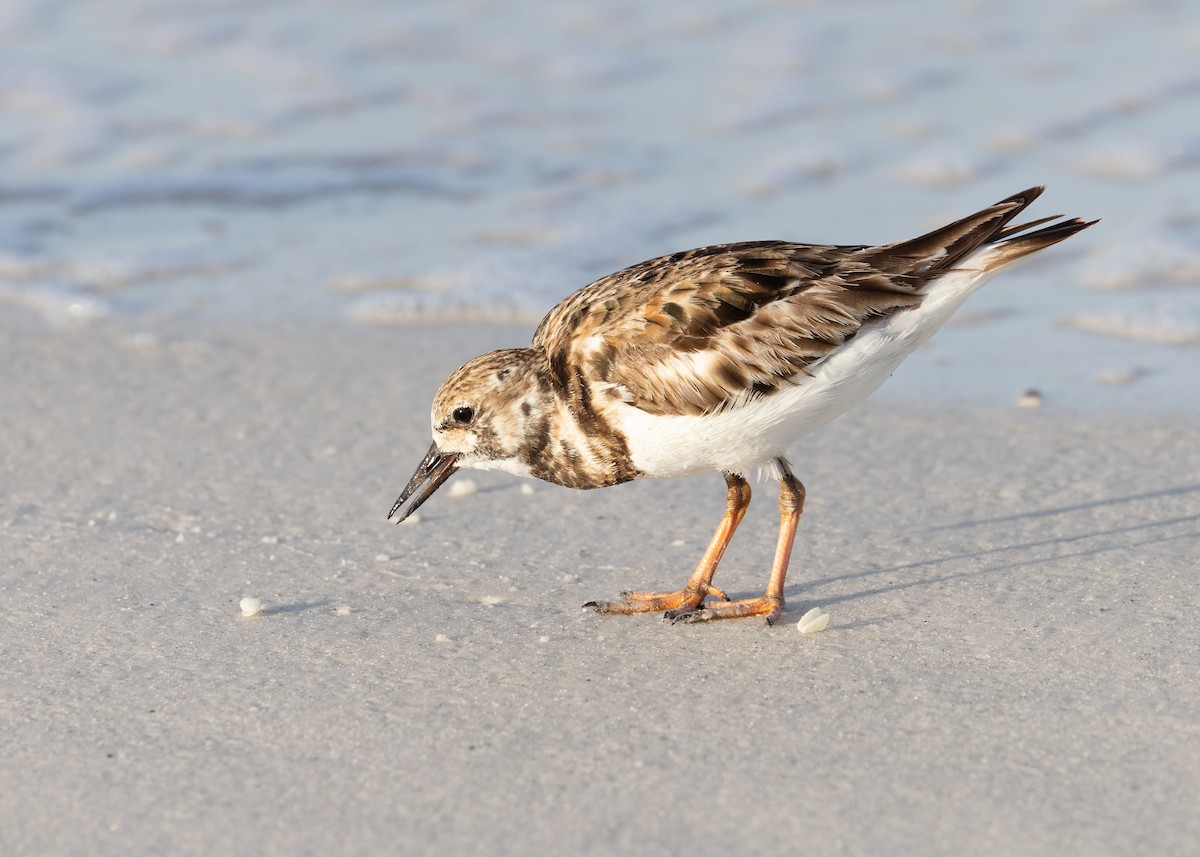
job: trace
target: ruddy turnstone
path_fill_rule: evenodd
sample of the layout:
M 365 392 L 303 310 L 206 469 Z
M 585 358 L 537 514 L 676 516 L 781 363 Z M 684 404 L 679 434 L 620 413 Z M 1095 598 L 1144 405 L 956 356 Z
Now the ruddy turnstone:
M 664 611 L 667 619 L 690 622 L 763 614 L 770 625 L 782 614 L 786 572 L 806 492 L 784 455 L 790 443 L 834 419 L 867 397 L 991 275 L 1010 263 L 1062 241 L 1095 223 L 1055 216 L 1009 225 L 1044 189 L 1036 186 L 918 238 L 880 246 L 836 246 L 767 241 L 708 246 L 646 261 L 600 279 L 566 298 L 541 321 L 529 347 L 494 351 L 467 362 L 440 386 L 432 406 L 433 444 L 388 515 L 404 520 L 460 468 L 495 469 L 575 488 L 600 488 L 638 479 L 722 472 L 727 486 L 726 511 L 697 568 L 682 589 L 672 593 L 626 592 L 619 600 L 589 602 L 600 614 Z M 712 583 L 716 568 L 752 499 L 745 473 L 768 464 L 779 479 L 780 530 L 768 583 L 763 596 L 733 601 Z

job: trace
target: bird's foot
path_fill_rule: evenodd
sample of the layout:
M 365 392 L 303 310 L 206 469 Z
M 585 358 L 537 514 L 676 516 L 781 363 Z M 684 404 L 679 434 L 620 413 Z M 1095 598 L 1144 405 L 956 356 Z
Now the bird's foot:
M 767 625 L 772 625 L 781 617 L 784 603 L 782 596 L 765 596 L 735 601 L 685 608 L 668 609 L 663 616 L 672 623 L 694 623 L 723 619 L 762 615 Z
M 584 608 L 594 608 L 597 613 L 628 614 L 648 612 L 671 611 L 690 612 L 696 610 L 707 596 L 712 596 L 726 602 L 730 600 L 724 591 L 712 585 L 703 585 L 696 588 L 687 588 L 673 593 L 623 592 L 620 600 L 612 601 L 594 601 L 584 604 Z

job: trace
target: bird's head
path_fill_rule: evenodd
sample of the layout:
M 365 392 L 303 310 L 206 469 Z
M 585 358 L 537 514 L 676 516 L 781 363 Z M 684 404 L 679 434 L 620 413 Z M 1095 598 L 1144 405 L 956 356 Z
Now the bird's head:
M 520 475 L 528 475 L 529 469 L 522 452 L 546 425 L 544 394 L 533 366 L 534 354 L 530 349 L 507 349 L 492 352 L 473 359 L 450 375 L 435 395 L 431 415 L 433 444 L 389 513 L 389 520 L 407 503 L 397 522 L 402 521 L 422 504 L 456 471 L 463 468 L 502 470 Z

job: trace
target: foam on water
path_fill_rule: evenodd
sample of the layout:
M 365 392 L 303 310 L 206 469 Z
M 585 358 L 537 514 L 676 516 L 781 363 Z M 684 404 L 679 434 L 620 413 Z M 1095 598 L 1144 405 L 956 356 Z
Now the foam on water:
M 1185 317 L 1173 310 L 1155 308 L 1134 312 L 1111 312 L 1075 315 L 1063 320 L 1064 325 L 1080 330 L 1107 335 L 1113 337 L 1182 346 L 1200 345 L 1200 317 Z
M 1118 237 L 1089 254 L 1080 271 L 1080 279 L 1092 288 L 1107 290 L 1143 290 L 1174 286 L 1200 286 L 1200 235 L 1190 230 L 1180 230 L 1164 223 L 1148 229 L 1139 229 Z

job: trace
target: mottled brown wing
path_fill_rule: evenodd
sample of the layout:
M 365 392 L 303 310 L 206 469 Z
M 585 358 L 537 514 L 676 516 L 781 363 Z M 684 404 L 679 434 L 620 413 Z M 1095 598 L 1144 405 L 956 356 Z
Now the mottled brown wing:
M 735 406 L 793 383 L 802 383 L 809 365 L 837 348 L 872 320 L 920 303 L 924 285 L 988 240 L 1041 191 L 1034 188 L 918 239 L 879 247 L 806 245 L 783 242 L 754 242 L 705 247 L 647 261 L 601 279 L 564 300 L 544 318 L 532 342 L 547 355 L 553 379 L 587 409 L 593 395 L 612 395 L 652 414 L 700 414 Z

